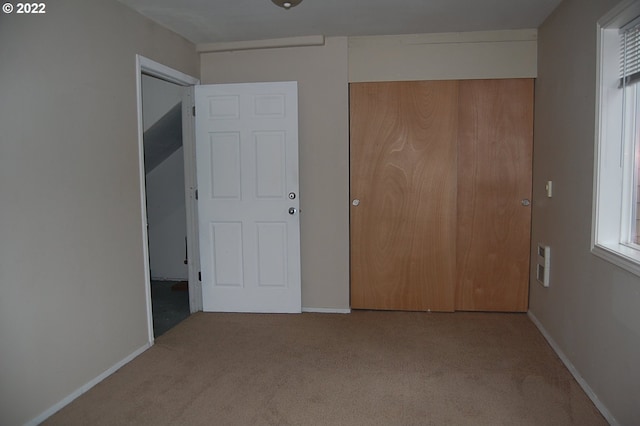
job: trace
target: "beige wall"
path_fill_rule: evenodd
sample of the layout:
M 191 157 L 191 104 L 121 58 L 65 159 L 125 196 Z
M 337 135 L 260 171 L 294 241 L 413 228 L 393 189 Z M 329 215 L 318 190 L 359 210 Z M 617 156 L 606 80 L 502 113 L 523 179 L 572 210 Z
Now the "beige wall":
M 539 30 L 539 66 L 536 90 L 532 243 L 545 242 L 551 246 L 550 288 L 543 288 L 531 277 L 530 310 L 609 412 L 622 425 L 640 425 L 640 278 L 629 273 L 591 254 L 590 249 L 593 186 L 596 73 L 596 21 L 616 4 L 617 0 L 565 0 Z M 553 179 L 554 196 L 550 199 L 545 197 L 544 183 Z
M 116 1 L 61 1 L 48 2 L 46 15 L 34 16 L 0 15 L 0 425 L 18 425 L 35 418 L 91 380 L 148 343 L 138 162 L 135 59 L 136 52 L 194 76 L 200 71 L 194 45 L 138 15 Z
M 349 163 L 347 48 L 347 38 L 327 38 L 324 46 L 284 48 L 201 54 L 201 79 L 203 84 L 249 82 L 286 81 L 298 81 L 299 99 L 299 148 L 301 231 L 302 307 L 309 309 L 349 309 Z
M 536 30 L 520 31 L 350 38 L 328 37 L 324 46 L 248 50 L 235 52 L 205 53 L 201 54 L 201 78 L 203 84 L 295 80 L 299 81 L 300 121 L 301 238 L 302 286 L 303 307 L 309 309 L 349 309 L 349 174 L 348 81 L 368 81 L 417 79 L 533 77 L 536 71 Z M 464 73 L 457 69 L 463 65 Z
M 349 82 L 377 81 L 429 80 L 506 78 L 529 78 L 537 76 L 537 29 L 524 30 L 495 31 L 379 36 L 349 37 Z

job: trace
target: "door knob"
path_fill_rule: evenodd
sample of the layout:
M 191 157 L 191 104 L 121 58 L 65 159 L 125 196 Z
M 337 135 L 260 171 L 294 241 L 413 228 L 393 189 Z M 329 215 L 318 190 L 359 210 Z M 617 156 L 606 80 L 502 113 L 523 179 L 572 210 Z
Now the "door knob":
M 293 207 L 291 207 L 288 209 L 288 213 L 291 215 L 294 215 L 297 211 L 297 209 Z
M 360 204 L 360 200 L 359 199 L 355 199 L 352 201 L 352 205 L 354 206 L 358 206 Z
M 530 200 L 528 199 L 523 199 L 521 202 L 522 206 L 529 206 L 530 204 Z

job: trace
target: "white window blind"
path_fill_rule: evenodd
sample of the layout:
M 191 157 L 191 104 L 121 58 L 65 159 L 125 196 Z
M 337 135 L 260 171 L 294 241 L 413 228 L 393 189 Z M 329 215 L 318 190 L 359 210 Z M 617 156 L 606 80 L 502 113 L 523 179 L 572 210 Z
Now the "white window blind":
M 640 22 L 635 20 L 621 29 L 620 82 L 621 87 L 640 81 Z

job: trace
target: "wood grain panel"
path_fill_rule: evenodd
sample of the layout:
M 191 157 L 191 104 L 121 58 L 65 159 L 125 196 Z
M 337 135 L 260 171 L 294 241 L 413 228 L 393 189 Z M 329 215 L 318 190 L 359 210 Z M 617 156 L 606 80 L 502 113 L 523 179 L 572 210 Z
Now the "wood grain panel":
M 511 79 L 507 80 L 475 80 L 461 81 L 459 89 L 458 188 L 457 207 L 458 221 L 456 310 L 491 311 L 526 311 L 528 307 L 530 231 L 531 207 L 521 205 L 522 199 L 531 199 L 531 182 L 533 119 L 533 79 Z
M 439 81 L 433 82 L 356 83 L 350 85 L 351 171 L 351 199 L 361 200 L 358 206 L 351 205 L 351 307 L 368 309 L 453 311 L 455 298 L 456 165 L 457 81 Z

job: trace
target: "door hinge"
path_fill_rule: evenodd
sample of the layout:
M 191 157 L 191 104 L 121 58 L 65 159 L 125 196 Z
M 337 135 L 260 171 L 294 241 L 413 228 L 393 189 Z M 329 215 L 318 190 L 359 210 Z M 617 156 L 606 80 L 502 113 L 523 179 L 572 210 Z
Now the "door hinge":
M 195 118 L 196 114 L 196 108 L 194 105 L 192 108 L 192 114 Z
M 201 272 L 198 272 L 198 280 L 201 281 L 202 281 L 201 274 Z
M 199 198 L 198 191 L 196 188 L 195 193 L 195 200 L 198 200 Z

